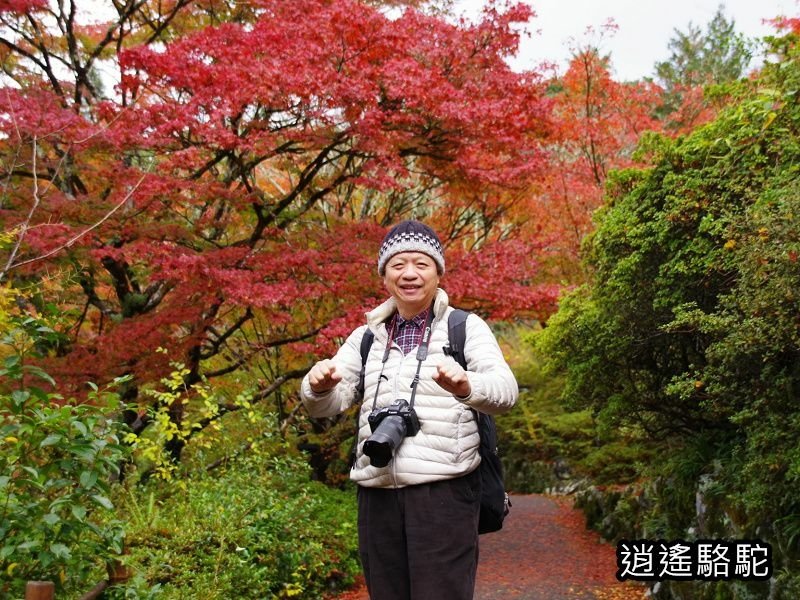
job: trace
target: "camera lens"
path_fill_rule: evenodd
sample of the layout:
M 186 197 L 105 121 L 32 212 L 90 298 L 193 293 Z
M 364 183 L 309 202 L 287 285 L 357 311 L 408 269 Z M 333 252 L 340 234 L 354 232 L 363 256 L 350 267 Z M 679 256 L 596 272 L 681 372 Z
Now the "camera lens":
M 379 467 L 383 467 L 387 466 L 392 457 L 394 451 L 402 441 L 406 434 L 406 425 L 405 420 L 400 416 L 394 414 L 383 419 L 369 439 L 366 440 L 363 447 L 364 454 L 370 457 L 370 462 L 372 466 Z

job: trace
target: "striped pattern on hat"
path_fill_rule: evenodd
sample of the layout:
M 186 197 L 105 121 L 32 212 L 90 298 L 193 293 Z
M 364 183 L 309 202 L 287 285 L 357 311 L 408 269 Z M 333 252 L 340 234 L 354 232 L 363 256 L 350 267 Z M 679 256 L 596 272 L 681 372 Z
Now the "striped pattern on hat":
M 445 270 L 445 262 L 442 244 L 434 231 L 426 225 L 418 221 L 412 220 L 407 220 L 398 224 L 391 229 L 383 240 L 379 253 L 378 262 L 378 271 L 382 277 L 385 273 L 385 267 L 391 257 L 402 252 L 420 252 L 429 256 L 435 261 L 439 275 L 443 275 Z

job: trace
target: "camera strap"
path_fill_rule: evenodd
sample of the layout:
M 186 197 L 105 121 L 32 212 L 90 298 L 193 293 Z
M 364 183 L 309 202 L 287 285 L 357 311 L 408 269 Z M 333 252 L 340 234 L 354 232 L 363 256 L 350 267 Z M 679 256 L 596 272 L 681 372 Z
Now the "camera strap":
M 430 307 L 426 320 L 422 340 L 418 348 L 416 357 L 418 362 L 414 378 L 411 384 L 412 391 L 408 406 L 413 409 L 417 389 L 420 379 L 420 372 L 423 361 L 427 358 L 430 338 L 432 330 L 433 311 Z
M 432 306 L 428 311 L 425 322 L 422 339 L 416 353 L 417 363 L 416 372 L 411 384 L 411 396 L 409 402 L 409 406 L 413 409 L 417 386 L 420 380 L 420 375 L 421 365 L 427 357 L 432 328 L 433 314 Z M 389 379 L 384 375 L 384 370 L 389 354 L 395 329 L 395 322 L 393 319 L 392 328 L 389 334 L 388 342 L 383 356 L 381 369 L 373 400 L 372 411 L 377 407 L 377 400 L 381 382 L 385 379 Z

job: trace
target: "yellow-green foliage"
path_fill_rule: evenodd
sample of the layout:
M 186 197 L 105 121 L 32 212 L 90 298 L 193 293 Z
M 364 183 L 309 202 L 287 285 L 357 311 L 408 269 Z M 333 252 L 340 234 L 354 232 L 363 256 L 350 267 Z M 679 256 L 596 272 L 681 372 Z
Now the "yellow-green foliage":
M 205 381 L 189 386 L 185 382 L 189 371 L 183 363 L 173 361 L 169 363 L 173 370 L 155 385 L 145 387 L 142 391 L 143 396 L 154 399 L 147 406 L 149 426 L 140 433 L 128 432 L 124 441 L 131 446 L 139 469 L 161 480 L 176 480 L 179 486 L 185 485 L 176 474 L 182 465 L 173 460 L 167 449 L 170 442 L 192 443 L 188 453 L 189 458 L 217 453 L 221 444 L 226 452 L 236 452 L 222 441 L 230 431 L 230 419 L 223 418 L 223 405 L 226 412 L 235 411 L 239 420 L 256 431 L 263 422 L 264 416 L 251 400 L 251 394 L 246 390 L 241 390 L 227 403 L 223 403 L 219 391 Z M 244 435 L 249 453 L 259 452 L 259 441 L 255 435 Z M 181 414 L 182 419 L 176 419 L 171 415 L 177 408 Z M 158 352 L 168 355 L 167 349 L 159 348 Z

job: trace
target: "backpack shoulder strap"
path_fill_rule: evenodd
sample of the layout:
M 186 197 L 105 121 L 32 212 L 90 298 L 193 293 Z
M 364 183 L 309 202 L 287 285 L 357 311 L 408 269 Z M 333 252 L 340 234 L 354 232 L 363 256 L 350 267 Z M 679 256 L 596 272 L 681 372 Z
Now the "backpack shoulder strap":
M 466 320 L 470 313 L 460 309 L 454 309 L 450 314 L 448 318 L 448 345 L 445 349 L 445 353 L 451 356 L 467 371 L 467 362 L 464 350 L 466 339 Z
M 367 327 L 362 337 L 360 347 L 361 363 L 361 367 L 359 381 L 357 388 L 357 391 L 360 398 L 363 398 L 365 386 L 364 380 L 365 376 L 365 367 L 370 349 L 374 340 L 374 333 Z
M 464 350 L 466 341 L 466 320 L 470 313 L 460 309 L 454 309 L 448 319 L 448 326 L 449 346 L 445 348 L 445 354 L 451 356 L 467 371 L 467 362 Z M 479 432 L 481 436 L 481 450 L 483 454 L 486 449 L 491 449 L 496 452 L 496 434 L 494 420 L 492 416 L 471 409 L 479 425 Z

